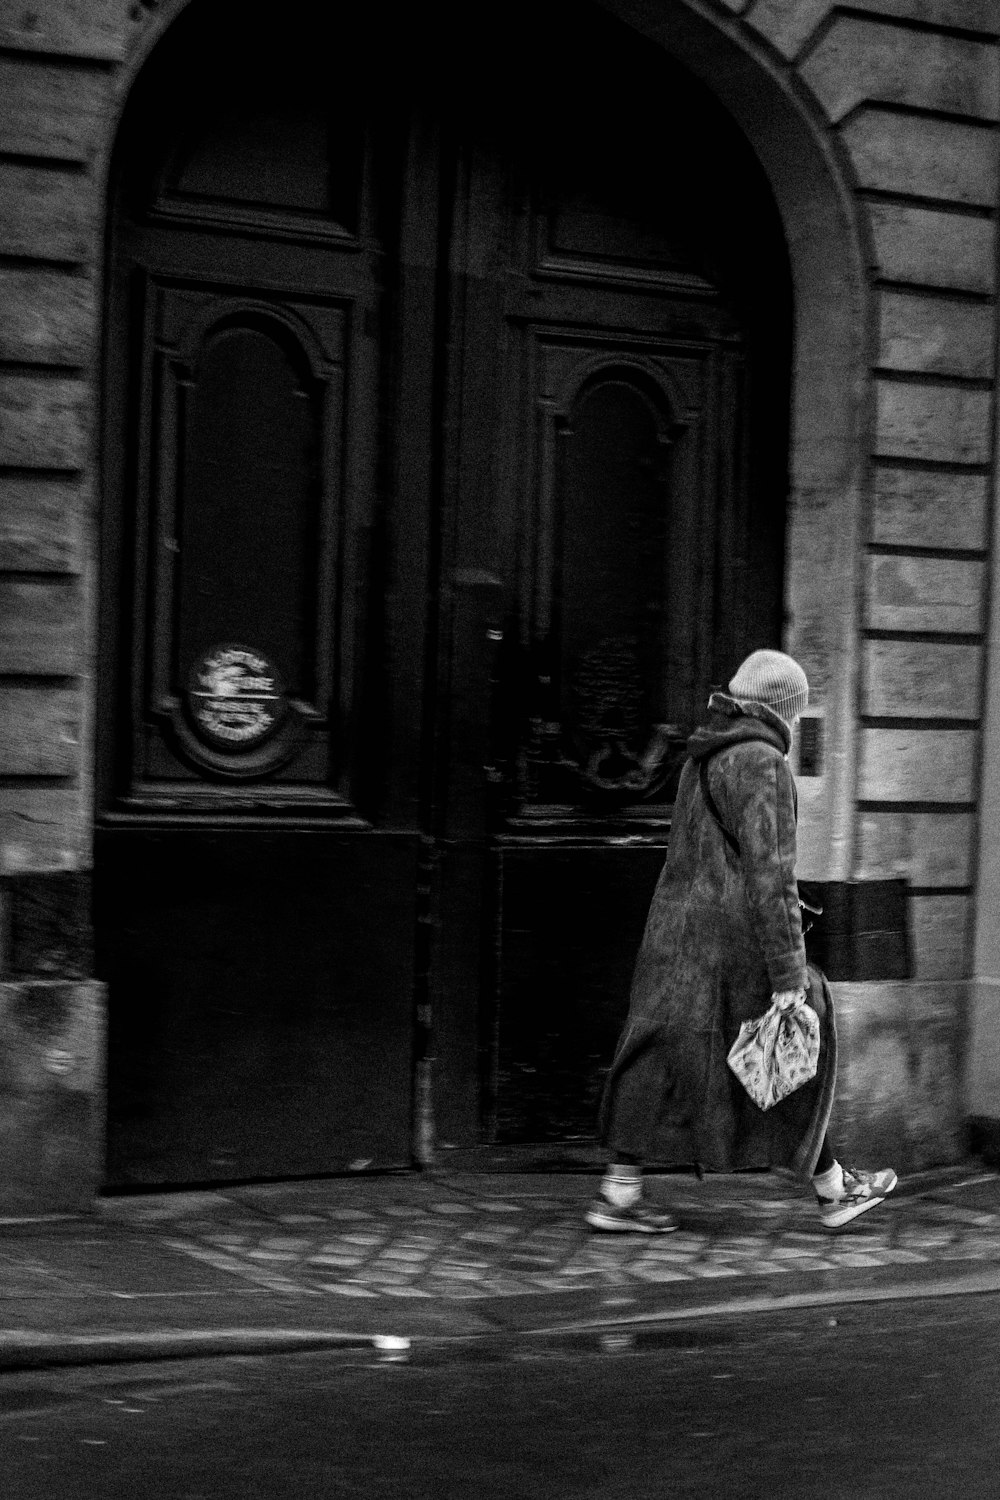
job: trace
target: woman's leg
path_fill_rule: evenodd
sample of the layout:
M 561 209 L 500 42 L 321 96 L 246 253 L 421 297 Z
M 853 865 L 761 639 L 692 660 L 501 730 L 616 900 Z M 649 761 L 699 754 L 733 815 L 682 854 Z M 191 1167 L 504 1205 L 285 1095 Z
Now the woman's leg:
M 662 1096 L 663 1073 L 655 1044 L 649 1044 L 611 1075 L 602 1113 L 604 1117 L 603 1139 L 609 1154 L 609 1163 L 603 1176 L 599 1193 L 586 1215 L 587 1221 L 594 1229 L 651 1233 L 667 1232 L 678 1227 L 672 1215 L 648 1203 L 643 1197 L 642 1174 Z
M 829 1142 L 828 1133 L 824 1138 L 814 1170 L 813 1177 L 821 1176 L 835 1166 L 836 1160 Z
M 872 1172 L 851 1168 L 845 1170 L 836 1159 L 826 1136 L 821 1148 L 812 1182 L 817 1197 L 820 1219 L 829 1228 L 839 1228 L 860 1214 L 878 1206 L 896 1186 L 896 1172 L 887 1168 Z

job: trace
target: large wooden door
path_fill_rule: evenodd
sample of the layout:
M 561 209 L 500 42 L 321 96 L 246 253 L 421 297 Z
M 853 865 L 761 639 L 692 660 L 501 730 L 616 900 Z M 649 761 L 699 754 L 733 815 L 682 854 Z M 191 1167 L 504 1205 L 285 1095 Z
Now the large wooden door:
M 414 1045 L 423 826 L 420 775 L 428 620 L 437 221 L 436 145 L 401 81 L 404 40 L 387 47 L 374 69 L 371 34 L 308 4 L 284 19 L 283 39 L 227 25 L 227 7 L 193 5 L 155 56 L 125 119 L 116 177 L 108 322 L 103 697 L 100 717 L 96 908 L 100 968 L 110 987 L 108 1177 L 113 1184 L 268 1176 L 406 1165 L 412 1160 Z
M 608 19 L 579 6 L 537 8 L 492 43 L 494 66 L 488 79 L 468 65 L 455 114 L 455 210 L 451 222 L 451 436 L 444 469 L 450 658 L 442 664 L 451 727 L 440 807 L 442 909 L 437 1054 L 446 1081 L 437 1098 L 438 1139 L 446 1145 L 512 1146 L 592 1141 L 599 1091 L 627 1005 L 631 969 L 668 837 L 671 802 L 687 740 L 713 686 L 724 685 L 747 650 L 781 641 L 790 309 L 788 268 L 780 223 L 758 164 L 719 104 L 663 56 Z M 473 952 L 471 914 L 478 895 L 480 923 Z
M 508 10 L 503 34 L 464 7 L 413 17 L 406 32 L 394 7 L 348 23 L 336 7 L 299 6 L 278 38 L 231 31 L 219 7 L 194 3 L 155 55 L 123 125 L 114 210 L 107 341 L 106 502 L 96 895 L 101 974 L 110 982 L 109 1177 L 112 1184 L 270 1176 L 404 1165 L 437 1149 L 585 1139 L 627 995 L 629 970 L 665 843 L 683 741 L 712 682 L 727 677 L 744 649 L 779 639 L 787 370 L 787 278 L 780 236 L 754 162 L 718 106 L 650 49 L 588 5 L 552 3 Z

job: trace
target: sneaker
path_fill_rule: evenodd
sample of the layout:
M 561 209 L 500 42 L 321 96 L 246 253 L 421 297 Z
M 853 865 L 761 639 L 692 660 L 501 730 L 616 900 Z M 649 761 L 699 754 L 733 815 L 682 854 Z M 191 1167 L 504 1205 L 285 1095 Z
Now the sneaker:
M 603 1195 L 599 1195 L 591 1204 L 585 1216 L 586 1221 L 593 1229 L 612 1232 L 634 1232 L 648 1234 L 668 1233 L 679 1228 L 678 1220 L 666 1210 L 655 1207 L 642 1197 L 629 1206 L 619 1207 L 609 1202 Z
M 817 1196 L 821 1223 L 828 1228 L 839 1228 L 861 1214 L 881 1204 L 897 1184 L 897 1174 L 891 1169 L 883 1169 L 872 1172 L 854 1168 L 843 1167 L 844 1191 L 839 1197 L 832 1199 Z

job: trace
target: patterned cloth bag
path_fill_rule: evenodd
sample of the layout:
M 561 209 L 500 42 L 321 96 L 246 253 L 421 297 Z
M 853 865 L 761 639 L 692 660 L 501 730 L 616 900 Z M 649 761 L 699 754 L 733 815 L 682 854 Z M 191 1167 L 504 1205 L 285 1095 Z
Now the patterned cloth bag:
M 727 1058 L 728 1064 L 756 1105 L 765 1111 L 816 1076 L 820 1047 L 820 1022 L 815 1011 L 803 1001 L 775 999 L 764 1016 L 744 1022 Z

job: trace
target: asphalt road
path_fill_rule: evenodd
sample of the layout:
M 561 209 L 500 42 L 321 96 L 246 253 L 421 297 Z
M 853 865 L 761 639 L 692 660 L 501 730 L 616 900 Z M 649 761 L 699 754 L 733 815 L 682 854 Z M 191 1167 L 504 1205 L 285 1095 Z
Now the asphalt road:
M 402 1497 L 406 1500 L 528 1500 L 591 1496 L 609 1500 L 723 1496 L 727 1500 L 924 1500 L 1000 1498 L 1000 1297 L 981 1295 L 697 1322 L 648 1332 L 526 1337 L 395 1354 L 353 1353 L 234 1358 L 38 1372 L 0 1377 L 0 1493 L 8 1500 L 170 1497 L 174 1500 L 227 1500 L 231 1497 Z

